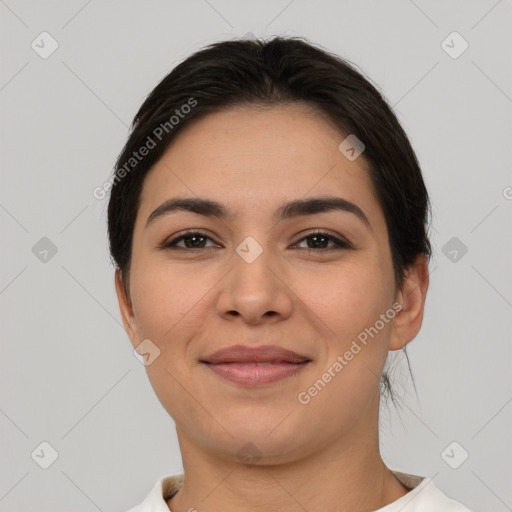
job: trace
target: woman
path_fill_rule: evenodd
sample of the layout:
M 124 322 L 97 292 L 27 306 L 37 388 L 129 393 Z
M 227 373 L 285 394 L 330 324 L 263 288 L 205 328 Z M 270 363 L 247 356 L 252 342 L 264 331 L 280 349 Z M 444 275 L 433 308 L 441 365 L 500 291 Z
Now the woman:
M 267 41 L 240 40 L 215 43 L 184 60 L 151 92 L 134 119 L 132 132 L 115 166 L 108 212 L 110 248 L 116 267 L 115 282 L 123 323 L 135 350 L 141 355 L 154 391 L 175 422 L 185 473 L 160 478 L 143 503 L 129 511 L 330 511 L 468 511 L 464 506 L 445 496 L 430 479 L 395 471 L 385 466 L 379 451 L 378 417 L 381 392 L 392 392 L 385 370 L 387 352 L 404 349 L 421 328 L 428 283 L 428 262 L 432 253 L 427 233 L 429 199 L 414 151 L 392 110 L 371 83 L 345 61 L 302 39 L 277 37 Z

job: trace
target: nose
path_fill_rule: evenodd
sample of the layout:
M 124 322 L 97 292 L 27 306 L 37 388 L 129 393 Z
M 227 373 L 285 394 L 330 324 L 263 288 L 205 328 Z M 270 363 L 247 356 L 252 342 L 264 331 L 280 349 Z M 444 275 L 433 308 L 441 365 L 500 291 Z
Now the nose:
M 233 267 L 222 282 L 223 284 L 218 298 L 217 307 L 219 315 L 229 320 L 239 318 L 248 324 L 255 325 L 266 322 L 275 323 L 287 318 L 291 315 L 295 299 L 290 283 L 286 283 L 286 276 L 280 267 L 276 259 L 272 257 L 271 251 L 264 249 L 257 258 L 252 261 L 241 256 L 237 253 L 229 260 Z

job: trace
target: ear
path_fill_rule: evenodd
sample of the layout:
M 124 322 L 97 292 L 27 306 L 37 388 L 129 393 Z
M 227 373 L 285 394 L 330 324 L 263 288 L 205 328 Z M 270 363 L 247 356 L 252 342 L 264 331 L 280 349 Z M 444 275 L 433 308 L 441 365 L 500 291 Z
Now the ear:
M 139 339 L 139 335 L 131 300 L 126 291 L 122 279 L 122 274 L 120 269 L 117 269 L 115 273 L 115 287 L 120 311 L 124 328 L 134 348 L 138 346 L 140 342 Z
M 426 294 L 428 289 L 429 281 L 428 263 L 424 254 L 420 254 L 412 265 L 407 269 L 402 289 L 398 292 L 396 300 L 402 305 L 402 308 L 395 317 L 392 324 L 391 341 L 390 340 L 389 350 L 400 350 L 417 336 L 422 324 Z

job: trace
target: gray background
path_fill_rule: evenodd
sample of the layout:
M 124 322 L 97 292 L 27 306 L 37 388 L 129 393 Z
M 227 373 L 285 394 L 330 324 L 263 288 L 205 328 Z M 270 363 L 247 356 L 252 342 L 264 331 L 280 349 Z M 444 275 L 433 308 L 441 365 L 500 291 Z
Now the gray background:
M 394 107 L 419 156 L 433 203 L 432 238 L 434 249 L 424 327 L 408 349 L 419 395 L 415 397 L 407 373 L 398 369 L 394 386 L 405 399 L 400 412 L 383 410 L 381 426 L 383 457 L 392 468 L 432 477 L 439 487 L 477 512 L 512 510 L 510 423 L 512 419 L 511 345 L 512 311 L 512 180 L 510 152 L 512 137 L 512 3 L 508 1 L 316 1 L 237 2 L 233 0 L 153 1 L 32 1 L 0 0 L 0 54 L 1 163 L 0 218 L 2 233 L 2 263 L 0 267 L 1 344 L 0 463 L 0 511 L 122 511 L 140 502 L 159 477 L 183 470 L 174 425 L 158 401 L 120 323 L 105 235 L 106 200 L 96 200 L 91 192 L 106 181 L 128 133 L 128 125 L 146 95 L 174 65 L 207 43 L 250 33 L 260 36 L 281 34 L 303 36 L 352 61 L 378 85 Z M 45 59 L 31 47 L 33 40 L 40 52 L 51 50 L 51 41 L 40 33 L 47 30 L 60 46 Z M 51 450 L 41 442 L 47 441 L 59 456 L 46 470 L 39 465 L 51 462 Z M 464 41 L 447 36 L 456 30 L 470 46 L 459 56 Z

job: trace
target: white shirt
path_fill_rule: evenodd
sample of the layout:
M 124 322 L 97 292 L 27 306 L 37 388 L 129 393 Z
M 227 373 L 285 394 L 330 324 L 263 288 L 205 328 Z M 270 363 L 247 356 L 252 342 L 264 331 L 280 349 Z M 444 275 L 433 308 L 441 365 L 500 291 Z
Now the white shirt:
M 410 489 L 408 493 L 392 503 L 373 512 L 472 512 L 467 508 L 456 501 L 447 497 L 435 484 L 430 478 L 416 476 L 396 471 L 391 471 L 399 479 L 406 488 Z M 179 490 L 183 482 L 183 474 L 172 474 L 159 479 L 143 502 L 126 512 L 170 512 L 166 501 Z

